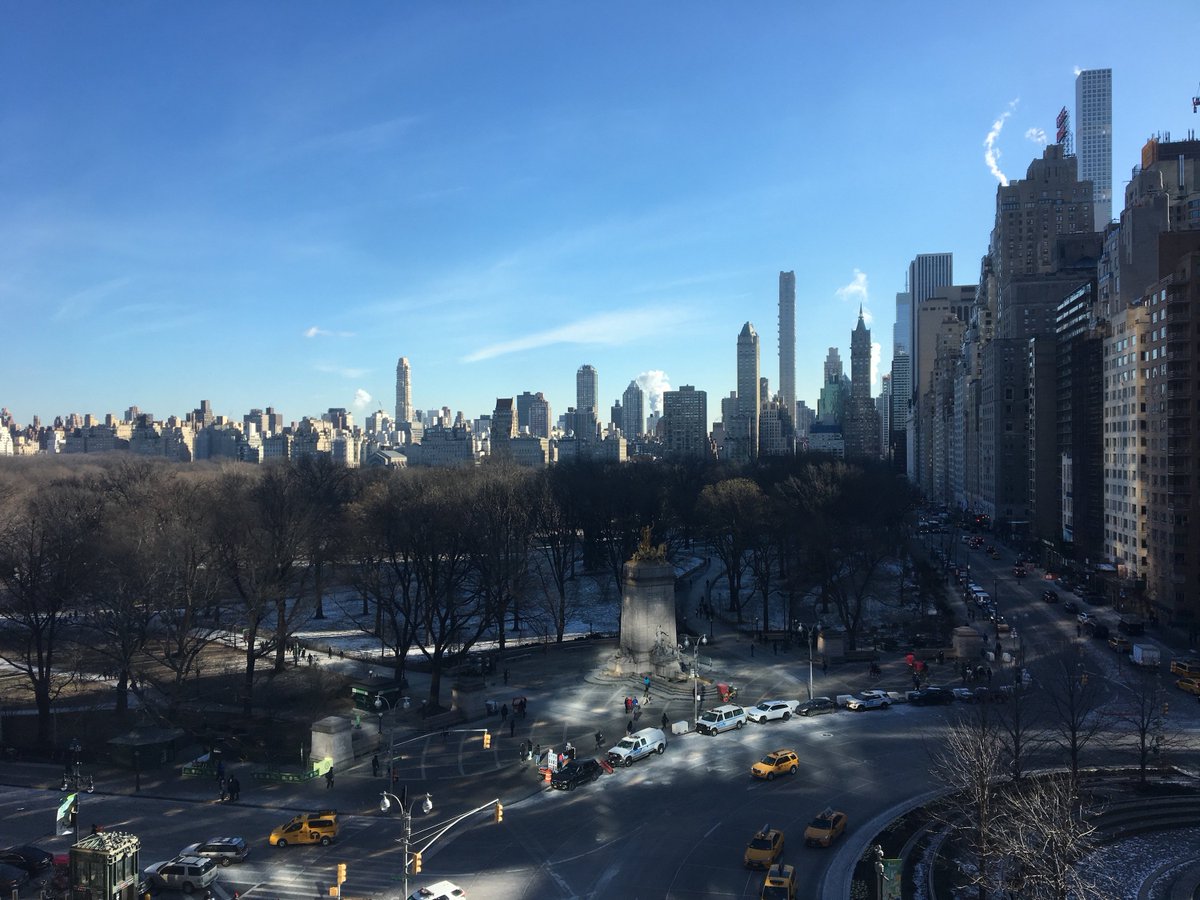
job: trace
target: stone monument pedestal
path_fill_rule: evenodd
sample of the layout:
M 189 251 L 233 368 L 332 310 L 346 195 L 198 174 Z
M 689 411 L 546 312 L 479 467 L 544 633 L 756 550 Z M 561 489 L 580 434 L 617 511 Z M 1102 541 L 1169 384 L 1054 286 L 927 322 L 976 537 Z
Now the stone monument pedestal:
M 675 597 L 675 569 L 666 559 L 665 546 L 654 547 L 649 544 L 649 529 L 645 529 L 640 547 L 631 560 L 625 563 L 622 573 L 622 599 L 619 649 L 613 666 L 618 674 L 650 673 L 661 678 L 673 678 L 681 673 L 677 643 Z
M 314 723 L 311 729 L 311 759 L 315 761 L 331 758 L 335 769 L 354 761 L 351 720 L 338 716 L 329 716 Z

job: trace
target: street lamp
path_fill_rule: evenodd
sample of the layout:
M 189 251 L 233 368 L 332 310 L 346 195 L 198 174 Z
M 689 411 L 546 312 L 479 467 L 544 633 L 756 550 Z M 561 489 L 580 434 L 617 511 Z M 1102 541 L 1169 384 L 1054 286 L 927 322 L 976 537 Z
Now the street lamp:
M 380 811 L 386 813 L 390 811 L 394 803 L 403 817 L 404 828 L 402 841 L 404 858 L 403 871 L 403 895 L 406 899 L 409 895 L 409 886 L 408 879 L 410 863 L 410 847 L 412 831 L 412 815 L 413 807 L 416 803 L 415 799 L 407 804 L 399 797 L 387 791 L 382 791 L 379 807 Z M 421 810 L 425 815 L 433 810 L 433 804 L 430 793 L 426 793 L 421 803 Z
M 708 643 L 707 636 L 700 635 L 694 644 L 690 644 L 686 635 L 682 644 L 677 648 L 682 652 L 691 649 L 693 654 L 693 658 L 691 667 L 693 688 L 694 712 L 692 723 L 693 729 L 698 716 L 699 695 L 698 678 L 698 652 L 701 646 Z
M 60 789 L 64 792 L 71 790 L 77 792 L 84 789 L 89 793 L 94 792 L 94 781 L 91 775 L 86 776 L 82 775 L 80 756 L 82 748 L 78 738 L 73 738 L 68 747 L 72 755 L 72 763 L 64 772 Z

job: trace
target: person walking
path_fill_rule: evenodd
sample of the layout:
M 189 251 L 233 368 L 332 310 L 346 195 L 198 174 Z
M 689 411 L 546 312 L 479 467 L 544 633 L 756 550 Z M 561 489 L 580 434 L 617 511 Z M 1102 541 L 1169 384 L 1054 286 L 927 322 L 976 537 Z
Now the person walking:
M 661 726 L 664 731 L 668 729 L 669 723 L 669 718 L 664 710 L 661 719 Z
M 500 713 L 503 724 L 507 720 L 509 711 L 506 703 L 501 706 Z
M 604 737 L 602 732 L 598 730 L 594 735 L 595 741 L 595 749 L 599 751 L 602 747 L 604 742 Z M 1198 699 L 1200 699 L 1200 695 L 1198 695 Z
M 240 782 L 236 775 L 230 778 L 229 787 L 231 801 L 236 802 L 240 801 Z
M 503 681 L 506 686 L 509 682 L 509 669 L 505 668 L 503 671 Z
M 632 699 L 627 695 L 624 699 L 624 703 L 625 711 L 627 715 L 631 713 L 632 709 Z
M 334 784 L 334 773 L 331 767 L 325 774 L 326 784 L 327 790 L 332 788 Z
M 633 720 L 628 720 L 626 731 L 627 735 L 631 735 L 634 729 L 634 725 Z
M 515 717 L 509 720 L 510 730 L 510 737 L 515 736 L 515 729 L 516 719 Z
M 373 777 L 378 777 L 380 772 L 380 766 L 379 759 L 376 753 L 372 758 L 372 767 Z
M 225 802 L 228 794 L 228 788 L 226 779 L 222 777 L 218 780 L 219 794 L 219 802 Z

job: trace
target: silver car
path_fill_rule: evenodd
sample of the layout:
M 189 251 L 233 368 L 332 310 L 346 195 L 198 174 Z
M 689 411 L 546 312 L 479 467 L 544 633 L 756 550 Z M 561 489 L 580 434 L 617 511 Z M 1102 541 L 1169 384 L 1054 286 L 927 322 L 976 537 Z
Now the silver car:
M 225 866 L 235 862 L 239 863 L 244 861 L 249 853 L 249 849 L 244 839 L 237 837 L 213 838 L 205 842 L 193 844 L 186 847 L 180 852 L 180 856 L 198 856 L 213 859 Z
M 179 856 L 172 860 L 155 863 L 145 868 L 145 876 L 148 883 L 153 886 L 179 890 L 189 894 L 198 888 L 203 889 L 209 886 L 216 879 L 218 871 L 215 860 L 197 856 Z

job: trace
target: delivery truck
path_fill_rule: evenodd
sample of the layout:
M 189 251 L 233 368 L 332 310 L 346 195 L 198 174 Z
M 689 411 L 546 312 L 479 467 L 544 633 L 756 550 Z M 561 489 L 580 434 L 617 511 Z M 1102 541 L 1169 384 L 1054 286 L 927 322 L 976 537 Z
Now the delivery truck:
M 1131 650 L 1130 657 L 1133 663 L 1140 666 L 1150 667 L 1154 667 L 1159 665 L 1161 661 L 1160 653 L 1157 647 L 1146 644 L 1133 644 Z

